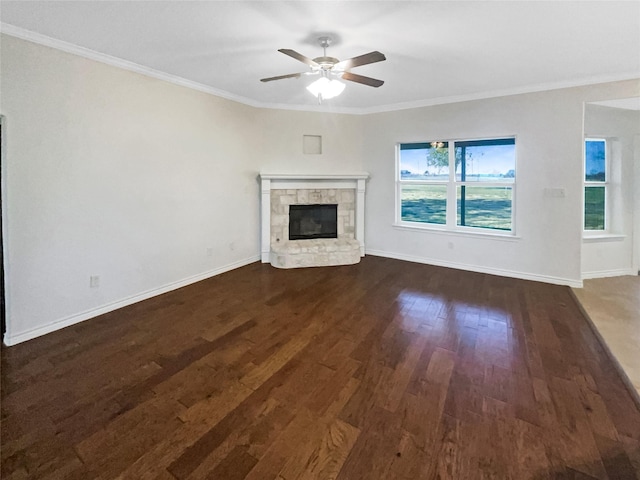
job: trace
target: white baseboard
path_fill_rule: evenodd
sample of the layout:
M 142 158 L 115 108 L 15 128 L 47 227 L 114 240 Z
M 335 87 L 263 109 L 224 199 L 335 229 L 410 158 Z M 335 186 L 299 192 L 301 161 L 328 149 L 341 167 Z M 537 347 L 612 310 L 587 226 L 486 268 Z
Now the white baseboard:
M 582 281 L 558 277 L 541 275 L 502 269 L 451 262 L 390 252 L 368 249 L 366 253 L 371 255 L 384 257 L 407 261 L 463 270 L 500 276 L 541 282 L 580 288 L 583 286 Z
M 260 256 L 256 255 L 251 257 L 202 273 L 153 289 L 113 302 L 60 319 L 56 320 L 44 325 L 17 333 L 10 332 L 5 333 L 3 341 L 8 347 L 84 321 L 95 317 L 127 306 L 197 282 L 255 262 L 260 260 Z
M 638 275 L 631 267 L 626 269 L 618 269 L 598 271 L 587 272 L 583 272 L 582 277 L 583 279 L 587 279 L 602 278 L 619 276 L 632 275 Z

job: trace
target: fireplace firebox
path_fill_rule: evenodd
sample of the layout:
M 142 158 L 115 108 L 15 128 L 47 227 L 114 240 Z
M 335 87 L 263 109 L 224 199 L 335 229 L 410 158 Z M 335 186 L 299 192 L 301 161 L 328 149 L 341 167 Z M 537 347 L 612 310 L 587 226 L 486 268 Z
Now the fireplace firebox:
M 290 205 L 289 216 L 289 240 L 313 239 L 326 238 L 337 238 L 337 204 L 313 204 L 309 205 Z

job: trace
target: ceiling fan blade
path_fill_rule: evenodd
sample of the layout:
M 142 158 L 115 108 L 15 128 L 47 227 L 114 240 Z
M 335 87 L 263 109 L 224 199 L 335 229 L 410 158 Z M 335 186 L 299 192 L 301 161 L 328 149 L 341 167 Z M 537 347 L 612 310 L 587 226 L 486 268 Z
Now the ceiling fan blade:
M 260 79 L 261 82 L 266 82 L 290 78 L 299 78 L 304 73 L 291 73 L 293 74 L 289 74 L 271 77 Z
M 378 62 L 386 60 L 385 55 L 377 51 L 374 51 L 369 53 L 356 57 L 346 60 L 340 62 L 335 65 L 334 68 L 340 70 L 347 70 L 359 66 Z
M 379 87 L 384 84 L 384 81 L 365 76 L 359 75 L 349 72 L 342 73 L 342 79 L 362 84 L 373 87 Z
M 318 67 L 320 66 L 317 62 L 293 50 L 289 49 L 279 49 L 278 51 L 312 67 Z

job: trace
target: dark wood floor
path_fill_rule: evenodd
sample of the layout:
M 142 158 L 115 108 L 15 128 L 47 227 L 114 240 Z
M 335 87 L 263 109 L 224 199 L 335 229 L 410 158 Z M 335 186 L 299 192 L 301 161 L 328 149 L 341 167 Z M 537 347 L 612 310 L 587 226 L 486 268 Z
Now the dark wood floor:
M 517 479 L 640 479 L 640 411 L 570 295 L 568 288 L 427 266 L 368 256 L 357 266 L 291 270 L 279 270 L 257 263 L 10 348 L 2 347 L 2 479 L 285 479 Z

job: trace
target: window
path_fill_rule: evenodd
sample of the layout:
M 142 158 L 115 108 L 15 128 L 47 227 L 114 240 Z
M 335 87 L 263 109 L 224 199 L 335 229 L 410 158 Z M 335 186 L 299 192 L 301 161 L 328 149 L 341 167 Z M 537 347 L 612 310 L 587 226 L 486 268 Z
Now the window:
M 513 232 L 513 200 L 515 184 L 515 138 L 484 140 L 446 141 L 400 144 L 398 150 L 398 166 L 397 183 L 399 212 L 398 219 L 401 224 L 459 230 L 470 229 L 486 229 Z
M 607 224 L 606 212 L 607 186 L 608 179 L 607 170 L 606 140 L 602 139 L 585 139 L 585 172 L 584 181 L 585 185 L 584 204 L 584 231 L 605 231 Z
M 401 221 L 424 223 L 440 225 L 446 225 L 447 203 L 447 192 L 449 177 L 449 163 L 448 142 L 400 144 L 399 170 L 401 207 Z

